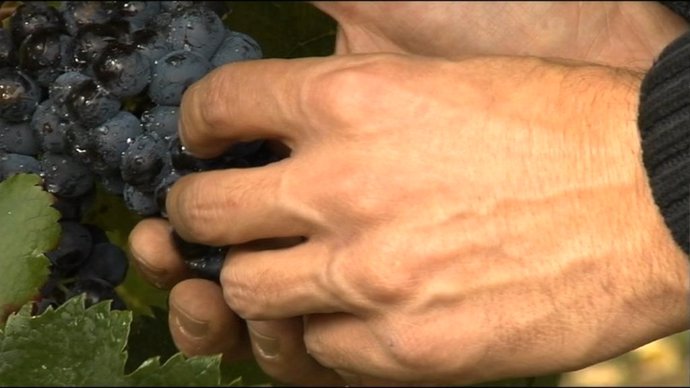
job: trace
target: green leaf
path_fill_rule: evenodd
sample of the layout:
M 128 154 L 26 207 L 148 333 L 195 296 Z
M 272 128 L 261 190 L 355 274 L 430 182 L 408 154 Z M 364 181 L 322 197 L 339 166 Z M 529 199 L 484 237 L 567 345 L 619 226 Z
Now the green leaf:
M 167 309 L 167 299 L 168 291 L 158 289 L 143 279 L 134 268 L 128 245 L 128 238 L 131 231 L 142 218 L 129 210 L 124 203 L 122 198 L 108 193 L 98 186 L 96 191 L 96 195 L 93 203 L 82 219 L 83 223 L 96 225 L 105 231 L 110 241 L 124 250 L 130 259 L 130 268 L 123 283 L 116 288 L 118 294 L 130 309 L 139 314 L 153 316 L 152 306 Z
M 231 3 L 232 11 L 224 21 L 227 27 L 233 30 L 245 33 L 257 40 L 266 58 L 293 58 L 309 56 L 323 56 L 332 54 L 335 46 L 336 24 L 334 20 L 310 4 L 303 2 L 268 2 L 239 1 Z
M 33 174 L 18 174 L 0 183 L 0 322 L 4 321 L 7 316 L 38 294 L 40 287 L 46 282 L 49 272 L 49 262 L 43 253 L 54 248 L 58 241 L 61 232 L 58 222 L 59 212 L 51 206 L 54 198 L 39 186 L 42 178 Z
M 18 314 L 10 316 L 0 339 L 0 384 L 5 386 L 88 385 L 101 385 L 105 384 L 122 385 L 125 381 L 122 372 L 126 356 L 123 352 L 131 318 L 131 312 L 109 311 L 108 303 L 99 303 L 86 310 L 84 308 L 84 297 L 70 299 L 56 310 L 49 309 L 39 317 L 31 317 L 29 307 L 25 306 Z
M 128 382 L 134 386 L 167 386 L 171 385 L 180 386 L 218 386 L 220 383 L 220 375 L 219 368 L 221 355 L 186 359 L 182 354 L 178 353 L 161 366 L 158 357 L 150 359 L 145 362 L 135 371 L 128 377 Z
M 216 386 L 220 383 L 219 355 L 214 356 L 186 358 L 178 352 L 161 366 L 159 357 L 148 359 L 131 374 L 125 375 L 125 365 L 127 357 L 126 345 L 132 319 L 132 311 L 111 311 L 109 302 L 98 303 L 88 308 L 84 307 L 84 295 L 70 299 L 54 311 L 51 307 L 40 316 L 30 316 L 31 306 L 27 304 L 16 314 L 11 315 L 0 335 L 0 386 L 188 386 L 193 385 Z

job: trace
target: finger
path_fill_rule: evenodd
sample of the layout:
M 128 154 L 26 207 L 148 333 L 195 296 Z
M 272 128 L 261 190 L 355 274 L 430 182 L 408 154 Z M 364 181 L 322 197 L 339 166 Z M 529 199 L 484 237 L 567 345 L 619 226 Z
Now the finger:
M 135 267 L 145 279 L 159 288 L 168 289 L 177 283 L 192 276 L 179 253 L 174 247 L 171 233 L 172 229 L 169 223 L 163 219 L 150 217 L 142 220 L 131 231 L 129 237 L 129 247 L 134 260 Z
M 342 60 L 326 60 L 322 58 L 301 58 L 297 59 L 267 59 L 233 63 L 219 67 L 192 85 L 185 91 L 181 103 L 178 130 L 183 145 L 193 154 L 199 157 L 213 157 L 219 155 L 234 142 L 266 138 L 281 141 L 294 150 L 299 146 L 297 142 L 315 134 L 309 121 L 311 111 L 322 103 L 324 87 L 319 86 L 322 81 L 320 75 L 327 73 L 341 64 Z
M 177 348 L 184 354 L 188 356 L 201 355 L 209 355 L 222 353 L 224 361 L 235 361 L 251 358 L 251 350 L 245 324 L 224 302 L 221 288 L 216 284 L 210 281 L 202 279 L 189 279 L 178 284 L 171 290 L 169 300 L 169 326 L 172 338 Z
M 259 320 L 282 319 L 320 312 L 350 311 L 350 306 L 346 306 L 330 288 L 332 286 L 325 280 L 324 273 L 327 269 L 326 251 L 322 244 L 309 241 L 286 249 L 261 251 L 239 250 L 231 251 L 227 258 L 220 276 L 226 302 L 238 315 L 245 319 Z
M 275 379 L 283 383 L 295 385 L 334 386 L 342 386 L 344 382 L 335 372 L 320 365 L 307 353 L 303 339 L 303 330 L 302 317 L 273 321 L 247 321 L 254 356 L 257 362 L 264 371 Z
M 257 169 L 216 170 L 186 175 L 176 182 L 167 196 L 166 205 L 169 220 L 177 233 L 187 241 L 216 246 L 241 244 L 255 239 L 289 237 L 307 235 L 313 227 L 303 214 L 307 212 L 285 192 L 285 164 L 280 162 Z

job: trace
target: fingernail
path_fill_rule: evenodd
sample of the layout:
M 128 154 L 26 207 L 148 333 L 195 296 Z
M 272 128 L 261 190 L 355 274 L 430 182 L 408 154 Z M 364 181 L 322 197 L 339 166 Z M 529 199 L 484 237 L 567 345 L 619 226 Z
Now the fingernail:
M 249 325 L 249 329 L 251 333 L 252 337 L 252 342 L 254 343 L 262 357 L 267 358 L 273 358 L 277 357 L 280 349 L 280 344 L 277 338 L 270 337 L 265 335 L 256 330 L 256 329 L 253 325 Z
M 170 312 L 175 323 L 184 334 L 193 338 L 201 338 L 205 337 L 208 331 L 208 322 L 193 318 L 174 304 L 171 304 L 170 308 Z

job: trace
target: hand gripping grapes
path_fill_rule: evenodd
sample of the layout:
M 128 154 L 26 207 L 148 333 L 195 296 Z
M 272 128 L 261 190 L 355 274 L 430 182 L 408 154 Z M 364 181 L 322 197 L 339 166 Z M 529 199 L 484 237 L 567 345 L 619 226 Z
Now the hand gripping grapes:
M 223 352 L 228 359 L 241 358 L 249 341 L 261 366 L 278 380 L 300 384 L 444 384 L 462 384 L 575 369 L 622 353 L 649 341 L 687 328 L 687 259 L 669 236 L 651 198 L 642 165 L 635 119 L 640 75 L 598 66 L 573 65 L 528 58 L 482 58 L 457 60 L 381 54 L 235 64 L 215 71 L 187 91 L 182 104 L 180 135 L 190 150 L 198 156 L 214 157 L 235 141 L 262 138 L 279 139 L 292 149 L 290 158 L 261 168 L 206 172 L 183 177 L 173 188 L 166 204 L 171 225 L 187 240 L 212 245 L 241 245 L 227 257 L 221 278 L 223 294 L 213 283 L 198 279 L 182 281 L 171 292 L 171 329 L 177 345 L 188 354 Z M 141 262 L 157 263 L 150 277 L 167 287 L 186 277 L 165 221 L 150 219 L 139 224 L 132 234 L 131 245 Z M 264 249 L 248 242 L 282 237 L 303 237 L 306 241 L 288 248 Z M 250 338 L 224 333 L 242 333 L 241 318 L 248 320 Z

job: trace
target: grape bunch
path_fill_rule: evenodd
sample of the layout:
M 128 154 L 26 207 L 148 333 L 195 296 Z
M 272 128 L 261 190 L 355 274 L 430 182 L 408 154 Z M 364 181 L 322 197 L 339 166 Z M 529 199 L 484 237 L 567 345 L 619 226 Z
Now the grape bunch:
M 198 159 L 189 154 L 181 144 L 177 132 L 179 105 L 185 89 L 215 68 L 228 63 L 262 58 L 262 49 L 252 36 L 227 28 L 223 19 L 232 11 L 228 2 L 154 1 L 64 1 L 55 6 L 47 2 L 27 1 L 20 3 L 0 29 L 0 181 L 18 173 L 33 173 L 42 176 L 43 187 L 56 198 L 54 206 L 61 212 L 62 235 L 58 247 L 47 254 L 51 262 L 51 277 L 43 289 L 39 306 L 58 304 L 76 293 L 86 292 L 89 301 L 114 299 L 113 307 L 122 306 L 113 289 L 122 282 L 127 271 L 127 258 L 123 251 L 108 241 L 104 232 L 95 226 L 82 223 L 81 218 L 97 188 L 122 198 L 128 209 L 142 217 L 165 216 L 165 198 L 169 188 L 183 175 L 207 170 L 261 166 L 281 159 L 266 140 L 238 143 L 215 159 Z M 212 247 L 186 242 L 173 232 L 174 240 L 189 266 L 198 276 L 217 281 L 223 257 L 229 247 Z

